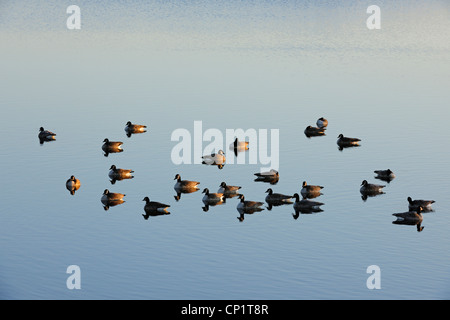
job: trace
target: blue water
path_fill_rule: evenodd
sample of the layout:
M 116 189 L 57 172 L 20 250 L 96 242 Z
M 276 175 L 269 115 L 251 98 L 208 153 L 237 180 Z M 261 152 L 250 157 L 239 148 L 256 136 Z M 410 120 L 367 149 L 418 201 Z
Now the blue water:
M 65 26 L 67 3 L 52 2 L 23 6 L 20 1 L 0 4 L 0 71 L 0 130 L 4 138 L 0 152 L 2 171 L 0 241 L 0 298 L 10 299 L 448 299 L 450 285 L 448 167 L 450 132 L 446 125 L 450 96 L 449 5 L 442 0 L 422 4 L 415 1 L 381 2 L 382 29 L 370 31 L 365 25 L 367 3 L 363 1 L 338 5 L 328 1 L 230 2 L 223 4 L 211 1 L 177 2 L 80 2 L 83 29 L 70 31 Z M 212 166 L 189 164 L 175 165 L 171 159 L 173 130 L 185 128 L 194 136 L 194 121 L 202 121 L 203 130 L 252 129 L 279 129 L 279 182 L 275 185 L 253 181 L 262 164 L 226 165 L 221 171 Z M 241 186 L 246 199 L 264 201 L 266 188 L 285 194 L 298 193 L 303 181 L 326 186 L 318 200 L 325 203 L 322 213 L 302 214 L 294 220 L 292 206 L 273 207 L 238 220 L 237 198 L 204 211 L 201 191 L 205 186 L 215 193 L 221 181 Z M 395 225 L 392 213 L 407 211 L 407 197 L 435 200 L 434 211 L 424 214 L 422 233 L 413 226 Z M 372 171 L 391 168 L 397 177 L 386 186 L 385 194 L 362 201 L 359 187 L 363 179 L 379 184 Z M 200 181 L 201 190 L 174 200 L 174 176 L 179 172 L 183 178 Z M 170 204 L 170 215 L 143 218 L 144 197 Z M 302 131 L 323 115 L 330 123 L 325 136 L 307 139 Z M 124 203 L 105 211 L 100 199 L 104 189 L 127 194 Z M 109 183 L 108 172 L 111 165 L 135 170 L 134 179 Z M 81 290 L 69 290 L 66 285 L 68 265 L 78 265 L 81 270 Z M 366 268 L 377 264 L 381 271 L 381 289 L 368 290 Z M 101 147 L 104 138 L 123 141 L 124 152 L 104 157 Z M 360 147 L 339 151 L 336 141 L 340 133 L 362 139 Z M 147 133 L 127 137 L 124 130 L 126 121 L 148 125 Z M 56 141 L 40 144 L 37 137 L 39 126 L 57 133 Z M 65 182 L 72 174 L 81 180 L 81 188 L 72 197 L 65 187 Z M 229 160 L 235 155 L 224 147 Z

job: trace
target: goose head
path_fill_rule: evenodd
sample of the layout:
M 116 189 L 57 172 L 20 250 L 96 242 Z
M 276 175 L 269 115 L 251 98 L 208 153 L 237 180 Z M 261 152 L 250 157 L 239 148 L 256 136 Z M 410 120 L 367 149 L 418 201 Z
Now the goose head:
M 105 143 L 109 143 L 109 139 L 107 138 L 106 138 L 102 141 Z
M 146 203 L 150 202 L 150 200 L 148 196 L 147 196 L 141 201 L 145 201 Z
M 343 134 L 339 134 L 338 138 L 340 139 L 343 138 Z
M 361 186 L 366 186 L 368 184 L 367 180 L 363 180 L 361 184 Z
M 300 198 L 298 193 L 295 193 L 293 196 L 293 198 L 297 199 L 296 200 L 296 202 L 299 202 Z
M 44 131 L 44 128 L 42 127 L 40 127 L 39 131 L 42 132 Z
M 110 168 L 110 170 L 116 170 L 116 166 L 114 165 L 113 164 Z
M 270 196 L 271 195 L 273 194 L 273 190 L 270 188 L 266 190 L 266 194 L 267 192 Z
M 412 203 L 413 202 L 411 197 L 408 197 L 407 199 L 409 203 Z
M 174 179 L 175 180 L 181 181 L 181 176 L 178 174 L 177 173 Z
M 210 189 L 206 188 L 201 192 L 204 193 L 207 195 L 209 194 L 209 190 Z
M 220 187 L 225 188 L 227 186 L 225 182 L 221 182 Z
M 131 126 L 132 125 L 131 121 L 128 121 L 126 124 L 126 126 Z
M 103 193 L 105 195 L 109 194 L 109 190 L 107 189 L 105 189 Z
M 306 183 L 308 182 L 304 181 L 303 180 L 302 187 L 304 187 L 308 184 Z

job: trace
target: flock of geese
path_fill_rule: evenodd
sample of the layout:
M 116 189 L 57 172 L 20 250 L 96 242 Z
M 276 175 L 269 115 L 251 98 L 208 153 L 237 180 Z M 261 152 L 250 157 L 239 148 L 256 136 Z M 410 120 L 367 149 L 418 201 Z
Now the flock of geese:
M 267 188 L 265 200 L 268 205 L 267 209 L 271 210 L 273 206 L 292 205 L 295 211 L 294 219 L 297 219 L 300 213 L 311 213 L 324 211 L 320 208 L 324 203 L 311 199 L 319 197 L 324 186 L 310 185 L 304 180 L 299 194 L 288 195 L 274 192 L 271 188 Z M 250 200 L 246 200 L 243 194 L 239 193 L 241 186 L 234 186 L 221 182 L 217 192 L 210 192 L 209 188 L 204 188 L 202 192 L 204 195 L 202 199 L 204 205 L 203 210 L 208 211 L 210 206 L 215 206 L 225 203 L 227 199 L 235 197 L 239 199 L 237 209 L 240 214 L 239 221 L 244 221 L 244 214 L 250 214 L 264 210 L 264 202 Z M 422 212 L 432 211 L 432 204 L 436 201 L 430 200 L 413 199 L 408 196 L 408 211 L 392 214 L 398 219 L 392 223 L 416 225 L 419 232 L 423 230 L 421 223 L 423 219 Z M 176 174 L 174 188 L 177 193 L 174 200 L 179 201 L 182 193 L 191 193 L 199 191 L 200 181 L 182 180 L 180 174 Z M 143 199 L 145 202 L 143 215 L 146 220 L 150 216 L 170 214 L 169 210 L 170 205 L 155 201 L 151 201 L 148 196 Z M 111 192 L 106 188 L 100 198 L 105 210 L 124 202 L 125 194 Z M 373 184 L 363 179 L 360 188 L 360 192 L 364 201 L 368 197 L 375 196 L 383 193 L 385 185 Z M 309 138 L 315 136 L 324 136 L 329 121 L 321 116 L 316 122 L 316 127 L 308 126 L 303 133 Z M 215 165 L 221 170 L 227 161 L 223 149 L 217 152 L 202 157 L 202 163 L 206 165 Z M 109 170 L 109 177 L 112 184 L 119 180 L 132 179 L 134 171 L 130 169 L 122 169 L 112 165 Z M 279 172 L 271 168 L 269 172 L 253 173 L 256 177 L 255 181 L 260 181 L 275 184 L 279 181 Z M 103 142 L 102 149 L 105 154 L 123 152 L 121 141 L 111 141 L 106 138 Z M 337 142 L 339 149 L 359 146 L 360 139 L 347 137 L 340 133 Z M 124 128 L 127 136 L 146 132 L 147 127 L 143 125 L 133 124 L 129 120 Z M 66 182 L 66 187 L 73 196 L 81 186 L 81 182 L 73 174 Z M 241 141 L 236 138 L 229 148 L 236 154 L 249 149 L 249 142 Z M 388 182 L 392 181 L 395 177 L 394 171 L 388 170 L 375 170 L 376 178 Z M 41 127 L 38 136 L 41 143 L 56 140 L 56 134 Z

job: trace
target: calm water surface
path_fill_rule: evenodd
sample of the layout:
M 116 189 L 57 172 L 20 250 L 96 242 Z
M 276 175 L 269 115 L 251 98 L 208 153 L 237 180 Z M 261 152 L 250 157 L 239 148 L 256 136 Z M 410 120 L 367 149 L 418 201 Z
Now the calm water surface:
M 218 4 L 206 1 L 179 4 L 172 2 L 91 4 L 81 1 L 83 29 L 73 32 L 65 29 L 66 5 L 55 2 L 23 8 L 19 2 L 0 4 L 1 77 L 0 82 L 0 128 L 3 138 L 0 156 L 3 172 L 0 233 L 0 297 L 4 299 L 448 299 L 450 282 L 449 144 L 450 132 L 446 123 L 450 99 L 449 6 L 445 1 L 382 3 L 382 30 L 369 31 L 365 26 L 367 4 L 359 1 L 339 8 L 325 0 L 314 5 L 302 1 Z M 251 129 L 279 129 L 279 182 L 275 185 L 254 181 L 254 175 L 263 164 L 227 165 L 221 170 L 208 165 L 175 165 L 171 160 L 173 130 L 184 128 L 194 135 L 194 121 L 202 121 L 203 129 Z M 215 192 L 222 181 L 239 186 L 248 200 L 264 201 L 266 188 L 285 194 L 299 193 L 302 181 L 326 186 L 318 200 L 325 203 L 322 212 L 294 217 L 291 205 L 275 207 L 239 219 L 236 197 L 204 212 L 201 191 L 205 187 Z M 407 197 L 435 200 L 434 211 L 424 214 L 422 233 L 412 226 L 394 224 L 392 213 L 407 211 Z M 381 184 L 372 171 L 391 168 L 397 177 L 386 185 L 384 194 L 363 201 L 359 189 L 362 180 Z M 174 200 L 174 176 L 179 172 L 183 178 L 200 181 L 201 190 Z M 170 204 L 170 215 L 143 218 L 144 197 Z M 330 123 L 325 136 L 307 139 L 302 130 L 323 115 Z M 105 211 L 100 199 L 104 189 L 126 194 L 125 203 Z M 111 165 L 135 170 L 135 178 L 110 184 L 108 172 Z M 67 290 L 67 266 L 78 265 L 81 269 L 81 290 Z M 377 264 L 381 270 L 381 290 L 368 290 L 366 267 Z M 101 149 L 103 138 L 124 141 L 123 152 L 105 157 Z M 336 142 L 339 133 L 363 139 L 359 147 L 339 151 Z M 123 130 L 127 121 L 148 125 L 148 132 L 128 138 Z M 37 137 L 39 126 L 57 132 L 56 141 L 40 144 Z M 72 197 L 65 187 L 65 182 L 72 174 L 81 180 L 81 188 Z M 235 157 L 225 146 L 228 159 Z

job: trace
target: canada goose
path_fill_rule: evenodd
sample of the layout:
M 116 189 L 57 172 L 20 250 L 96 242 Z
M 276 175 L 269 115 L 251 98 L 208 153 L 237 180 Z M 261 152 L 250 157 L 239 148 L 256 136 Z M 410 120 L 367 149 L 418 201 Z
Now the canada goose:
M 203 162 L 202 160 L 202 164 L 215 165 L 223 165 L 226 161 L 225 152 L 224 154 L 223 150 L 219 150 L 218 153 L 213 153 L 210 155 L 206 155 L 202 156 Z
M 422 221 L 423 219 L 422 215 L 423 209 L 420 205 L 415 211 L 411 211 L 399 213 L 395 213 L 391 215 L 398 217 L 396 218 L 400 220 L 413 221 Z
M 430 211 L 431 209 L 432 204 L 436 201 L 432 200 L 412 200 L 411 196 L 407 198 L 409 204 L 408 205 L 410 210 L 413 210 L 419 208 L 417 207 L 421 207 L 422 209 L 422 211 Z
M 371 184 L 366 181 L 368 180 L 363 180 L 361 185 L 360 192 L 363 193 L 375 193 L 384 191 L 382 189 L 386 186 L 384 185 Z
M 205 202 L 219 202 L 224 200 L 224 194 L 222 193 L 210 193 L 208 188 L 205 188 L 202 193 L 204 193 L 205 194 L 202 200 Z
M 103 193 L 102 200 L 103 201 L 119 201 L 124 199 L 122 198 L 126 196 L 125 194 L 117 193 L 113 193 L 108 190 L 109 189 L 105 189 Z
M 80 180 L 75 178 L 76 177 L 72 175 L 66 182 L 66 187 L 70 192 L 73 196 L 75 194 L 75 190 L 76 192 L 80 187 L 81 185 Z
M 289 199 L 292 199 L 292 196 L 278 193 L 273 193 L 273 190 L 270 188 L 265 191 L 268 193 L 268 194 L 265 199 L 268 203 L 274 202 L 275 203 L 291 203 L 293 202 Z
M 313 127 L 309 125 L 305 128 L 304 133 L 307 137 L 316 136 L 326 135 L 325 134 L 325 129 L 323 128 Z
M 303 181 L 302 185 L 301 194 L 304 196 L 310 194 L 320 193 L 321 189 L 325 188 L 323 186 L 313 185 L 308 185 L 306 181 Z
M 126 124 L 125 131 L 128 133 L 141 133 L 146 132 L 146 130 L 147 126 L 143 125 L 133 124 L 129 120 Z
M 144 207 L 144 211 L 147 213 L 157 212 L 164 213 L 169 213 L 168 211 L 169 205 L 158 202 L 152 201 L 150 201 L 149 197 L 146 196 L 142 201 L 145 201 L 146 203 Z
M 122 169 L 118 168 L 114 165 L 113 165 L 110 167 L 109 176 L 111 179 L 120 179 L 133 178 L 132 173 L 134 173 L 134 171 L 130 169 Z
M 318 119 L 316 123 L 317 127 L 322 128 L 324 128 L 328 126 L 328 120 L 322 117 Z
M 176 189 L 183 189 L 198 188 L 198 186 L 200 183 L 201 182 L 185 180 L 181 180 L 181 176 L 178 174 L 177 173 L 174 179 L 175 180 L 177 180 L 174 187 Z
M 256 209 L 264 205 L 264 203 L 263 202 L 251 201 L 246 201 L 245 198 L 243 194 L 240 194 L 239 197 L 240 201 L 237 206 L 237 209 L 240 210 L 244 210 L 244 211 L 248 209 Z
M 255 176 L 260 177 L 279 177 L 279 174 L 277 170 L 273 169 L 269 170 L 271 171 L 259 173 L 254 173 Z
M 376 173 L 378 177 L 384 178 L 388 178 L 392 179 L 396 177 L 395 176 L 394 172 L 389 169 L 385 170 L 375 170 L 374 173 Z
M 343 146 L 350 146 L 359 145 L 360 140 L 361 141 L 359 138 L 355 138 L 345 137 L 341 133 L 338 137 L 337 144 Z
M 236 193 L 242 187 L 238 186 L 234 186 L 228 185 L 224 182 L 221 182 L 220 187 L 219 185 L 218 193 L 228 194 L 232 193 Z
M 294 209 L 299 210 L 309 210 L 320 209 L 320 205 L 324 205 L 324 203 L 310 200 L 303 198 L 301 201 L 298 193 L 295 193 L 293 196 L 294 199 L 295 197 L 295 201 L 293 205 Z
M 237 136 L 232 144 L 230 144 L 230 148 L 232 148 L 242 150 L 248 150 L 249 142 L 245 141 L 239 141 Z
M 109 141 L 108 137 L 103 140 L 104 144 L 102 146 L 102 150 L 110 152 L 116 150 L 122 150 L 122 146 L 123 142 L 117 141 Z
M 38 136 L 40 140 L 55 140 L 56 134 L 50 131 L 46 130 L 45 131 L 43 127 L 40 127 Z

